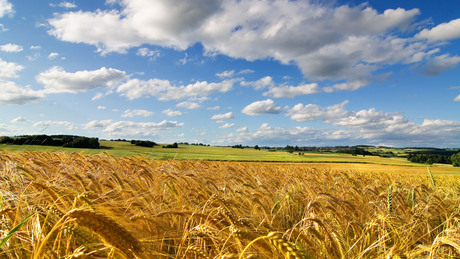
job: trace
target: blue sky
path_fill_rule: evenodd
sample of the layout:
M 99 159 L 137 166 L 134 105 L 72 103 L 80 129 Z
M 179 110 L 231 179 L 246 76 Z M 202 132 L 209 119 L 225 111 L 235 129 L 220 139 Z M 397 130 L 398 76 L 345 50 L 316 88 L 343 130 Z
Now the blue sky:
M 281 146 L 287 145 L 312 146 L 368 144 L 402 147 L 411 146 L 460 147 L 460 7 L 458 1 L 362 1 L 252 0 L 155 0 L 35 1 L 0 0 L 0 135 L 43 134 L 74 134 L 110 139 L 147 139 L 161 143 L 182 142 L 227 145 L 235 144 Z

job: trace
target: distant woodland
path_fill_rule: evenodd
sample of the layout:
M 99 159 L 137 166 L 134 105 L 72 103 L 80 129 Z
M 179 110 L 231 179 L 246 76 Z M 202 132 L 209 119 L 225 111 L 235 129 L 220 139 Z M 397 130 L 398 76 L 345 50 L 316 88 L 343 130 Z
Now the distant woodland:
M 12 137 L 4 136 L 0 137 L 0 144 L 30 145 L 54 146 L 58 146 L 76 148 L 87 148 L 96 149 L 100 148 L 100 146 L 98 138 L 92 138 L 80 136 L 68 135 L 24 135 Z

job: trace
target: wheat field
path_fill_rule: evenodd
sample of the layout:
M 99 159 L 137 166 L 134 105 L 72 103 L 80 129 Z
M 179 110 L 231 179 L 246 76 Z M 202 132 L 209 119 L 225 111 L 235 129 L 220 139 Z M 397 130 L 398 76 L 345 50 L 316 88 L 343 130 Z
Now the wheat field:
M 0 211 L 1 237 L 0 258 L 460 258 L 460 252 L 460 178 L 455 175 L 432 174 L 429 170 L 419 173 L 399 172 L 395 169 L 389 172 L 336 169 L 328 165 L 159 160 L 149 160 L 141 156 L 117 158 L 108 154 L 86 155 L 55 152 L 30 152 L 16 153 L 0 151 L 1 204 Z

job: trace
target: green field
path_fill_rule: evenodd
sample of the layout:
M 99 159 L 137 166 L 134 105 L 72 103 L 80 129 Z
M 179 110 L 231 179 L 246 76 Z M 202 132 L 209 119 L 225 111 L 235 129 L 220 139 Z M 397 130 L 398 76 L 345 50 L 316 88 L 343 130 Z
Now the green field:
M 385 158 L 374 156 L 353 156 L 349 154 L 333 153 L 295 153 L 290 153 L 283 151 L 256 150 L 251 148 L 247 148 L 243 149 L 227 147 L 184 145 L 179 145 L 179 148 L 162 148 L 162 144 L 153 148 L 141 147 L 130 144 L 130 142 L 116 141 L 100 141 L 102 149 L 91 149 L 69 148 L 47 146 L 27 145 L 10 145 L 4 144 L 0 145 L 0 150 L 20 152 L 39 151 L 56 152 L 54 151 L 74 152 L 84 154 L 96 154 L 104 152 L 119 157 L 140 155 L 146 158 L 153 159 L 201 160 L 224 161 L 275 162 L 293 162 L 316 163 L 360 163 L 390 165 L 423 166 L 427 166 L 423 164 L 412 163 L 401 157 Z M 396 149 L 394 151 L 401 155 L 403 151 Z

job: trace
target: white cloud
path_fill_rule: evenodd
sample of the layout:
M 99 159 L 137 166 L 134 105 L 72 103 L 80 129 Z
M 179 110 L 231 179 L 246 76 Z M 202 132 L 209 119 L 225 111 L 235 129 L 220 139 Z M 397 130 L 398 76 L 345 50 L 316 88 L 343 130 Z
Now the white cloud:
M 164 120 L 158 123 L 148 122 L 117 121 L 109 120 L 104 120 L 100 121 L 94 120 L 84 125 L 84 128 L 90 130 L 97 130 L 112 137 L 139 137 L 156 136 L 158 131 L 164 130 L 168 130 L 182 127 L 185 124 L 175 121 L 168 121 Z
M 241 70 L 241 71 L 237 73 L 240 74 L 248 74 L 253 73 L 256 71 L 249 69 L 243 69 L 245 70 Z
M 194 100 L 199 100 L 197 99 L 205 100 L 210 95 L 216 92 L 224 93 L 230 91 L 234 83 L 234 80 L 227 80 L 217 83 L 209 83 L 205 81 L 181 86 L 172 86 L 169 80 L 151 79 L 147 81 L 136 79 L 131 79 L 117 88 L 117 92 L 131 100 L 143 97 L 153 96 L 162 101 L 185 99 Z
M 222 79 L 222 78 L 226 78 L 231 77 L 235 74 L 235 71 L 233 70 L 227 70 L 229 71 L 224 71 L 220 73 L 217 73 L 216 76 L 217 76 Z
M 3 61 L 0 57 L 0 80 L 5 79 L 17 77 L 17 72 L 22 70 L 24 67 L 15 63 L 11 62 L 9 62 Z
M 52 67 L 51 69 L 39 74 L 36 78 L 37 81 L 45 86 L 45 92 L 50 93 L 75 93 L 88 91 L 88 90 L 100 87 L 107 88 L 114 87 L 127 77 L 126 72 L 115 69 L 103 67 L 97 70 L 89 71 L 85 70 L 72 73 L 64 71 L 61 67 Z
M 257 130 L 253 132 L 241 130 L 237 130 L 237 134 L 232 133 L 219 139 L 219 143 L 246 143 L 250 145 L 260 143 L 267 143 L 267 145 L 286 145 L 287 143 L 293 145 L 334 145 L 339 141 L 347 145 L 366 144 L 372 144 L 385 143 L 392 146 L 404 146 L 411 145 L 418 146 L 422 145 L 443 146 L 452 146 L 459 145 L 460 141 L 452 144 L 452 139 L 460 139 L 460 122 L 456 121 L 440 120 L 433 120 L 425 119 L 422 124 L 418 124 L 398 115 L 376 112 L 373 108 L 366 111 L 361 111 L 350 116 L 354 121 L 349 122 L 349 118 L 345 118 L 336 124 L 344 126 L 344 128 L 333 128 L 327 129 L 304 127 L 272 127 L 267 123 L 262 124 Z
M 125 118 L 127 117 L 131 118 L 132 117 L 139 116 L 148 117 L 153 115 L 153 112 L 147 111 L 148 110 L 134 109 L 132 110 L 130 109 L 126 110 L 125 110 L 121 116 L 121 117 Z
M 0 104 L 17 104 L 21 105 L 41 100 L 46 96 L 42 92 L 33 90 L 29 87 L 22 87 L 17 85 L 13 82 L 3 82 L 2 83 L 0 79 L 0 87 L 1 91 L 0 98 Z
M 460 95 L 459 95 L 453 100 L 456 102 L 460 102 Z
M 304 84 L 297 86 L 285 86 L 273 87 L 263 94 L 265 96 L 271 96 L 275 98 L 292 98 L 299 95 L 304 95 L 313 94 L 321 92 L 321 88 L 316 83 L 313 83 L 309 84 Z
M 413 122 L 409 119 L 397 113 L 385 113 L 377 111 L 373 108 L 356 112 L 346 111 L 344 107 L 349 101 L 345 101 L 340 104 L 335 105 L 324 108 L 313 104 L 305 105 L 299 104 L 295 106 L 286 113 L 292 120 L 301 121 L 315 121 L 320 120 L 327 124 L 339 127 L 343 127 L 346 129 L 330 129 L 330 134 L 334 133 L 340 139 L 348 138 L 350 139 L 383 142 L 398 146 L 411 144 L 416 145 L 429 143 L 435 146 L 444 145 L 452 145 L 452 143 L 448 143 L 449 139 L 460 137 L 460 122 L 443 120 L 433 120 L 425 119 L 421 125 Z M 343 133 L 344 138 L 340 137 Z M 340 132 L 339 136 L 336 132 Z
M 447 23 L 442 23 L 431 29 L 424 29 L 419 33 L 415 36 L 419 38 L 424 38 L 433 41 L 445 40 L 449 40 L 453 39 L 460 38 L 460 18 L 451 21 Z
M 6 0 L 0 0 L 0 18 L 6 15 L 12 15 L 14 13 L 13 6 L 11 3 Z
M 422 73 L 427 76 L 436 76 L 442 73 L 447 70 L 455 68 L 460 62 L 460 56 L 450 56 L 447 54 L 443 54 L 445 55 L 437 56 L 435 57 L 426 64 Z
M 76 4 L 71 2 L 65 1 L 64 1 L 57 4 L 50 4 L 50 6 L 55 7 L 59 7 L 63 8 L 68 9 L 76 8 L 77 6 Z
M 72 122 L 66 121 L 53 121 L 47 120 L 49 121 L 39 121 L 33 124 L 34 127 L 48 128 L 58 126 L 66 127 L 69 130 L 74 130 L 75 128 L 74 124 Z
M 48 59 L 52 60 L 59 56 L 59 54 L 54 52 L 53 52 L 48 55 Z
M 166 115 L 171 117 L 176 116 L 181 116 L 183 115 L 181 111 L 177 111 L 170 109 L 166 109 L 168 110 L 164 110 L 162 113 L 166 114 Z
M 251 60 L 272 58 L 286 64 L 296 64 L 306 77 L 314 79 L 343 80 L 360 80 L 368 77 L 382 65 L 413 61 L 429 52 L 429 46 L 421 40 L 395 38 L 395 31 L 405 31 L 411 28 L 412 23 L 421 12 L 417 9 L 405 10 L 401 8 L 395 9 L 388 9 L 380 13 L 365 4 L 356 6 L 319 4 L 315 1 L 254 0 L 228 1 L 198 0 L 192 2 L 184 0 L 160 0 L 156 1 L 140 0 L 120 0 L 121 10 L 98 10 L 94 12 L 69 12 L 57 15 L 48 21 L 50 25 L 49 33 L 60 40 L 93 45 L 103 54 L 111 52 L 125 53 L 127 49 L 145 44 L 155 45 L 184 50 L 200 41 L 207 55 L 222 54 L 235 58 Z M 225 72 L 220 76 L 227 76 Z
M 275 114 L 280 113 L 281 109 L 281 106 L 275 104 L 273 100 L 269 99 L 266 99 L 268 100 L 254 102 L 246 106 L 241 112 L 245 114 L 251 116 L 266 114 Z
M 116 11 L 103 11 L 99 10 L 93 13 L 80 11 L 61 14 L 48 21 L 53 28 L 48 33 L 63 41 L 78 43 L 84 43 L 96 46 L 99 52 L 103 54 L 111 52 L 116 52 L 125 53 L 128 48 L 141 45 L 142 41 L 137 32 L 128 24 L 122 21 L 122 15 Z
M 231 112 L 227 112 L 229 113 L 219 114 L 214 115 L 210 118 L 213 120 L 218 120 L 233 119 L 234 117 L 233 113 Z
M 1 45 L 0 46 L 0 50 L 6 52 L 19 52 L 23 51 L 23 47 L 22 46 L 10 43 L 7 44 Z
M 340 118 L 348 114 L 344 107 L 349 101 L 345 101 L 341 103 L 324 108 L 317 105 L 313 104 L 304 105 L 300 103 L 296 105 L 290 109 L 286 112 L 286 116 L 289 116 L 291 120 L 300 121 L 298 122 L 323 120 L 327 121 L 335 119 Z
M 218 110 L 222 107 L 218 106 L 212 106 L 214 107 L 209 107 L 205 110 Z
M 237 127 L 239 128 L 235 131 L 238 132 L 248 132 L 248 127 L 244 126 L 245 127 Z
M 151 50 L 147 48 L 139 48 L 136 54 L 136 55 L 145 57 L 149 57 L 151 61 L 153 61 L 157 59 L 157 58 L 161 56 L 161 54 L 159 50 Z
M 270 76 L 266 76 L 256 81 L 248 82 L 243 81 L 239 83 L 244 86 L 250 86 L 254 88 L 256 90 L 264 89 L 264 88 L 273 86 L 275 84 Z
M 104 106 L 98 106 L 97 109 L 101 110 L 105 110 L 107 108 Z
M 366 80 L 356 80 L 352 81 L 348 81 L 343 83 L 339 83 L 335 84 L 331 87 L 326 87 L 322 89 L 325 92 L 339 91 L 344 90 L 353 91 L 365 86 L 369 84 L 370 83 Z
M 235 126 L 235 124 L 233 123 L 226 123 L 222 125 L 218 128 L 226 129 L 227 128 L 231 128 Z
M 17 117 L 11 120 L 10 122 L 13 123 L 22 123 L 26 122 L 26 119 L 20 116 L 21 117 Z
M 186 101 L 179 103 L 176 106 L 176 107 L 190 109 L 197 109 L 201 108 L 201 105 L 197 103 L 193 102 Z

